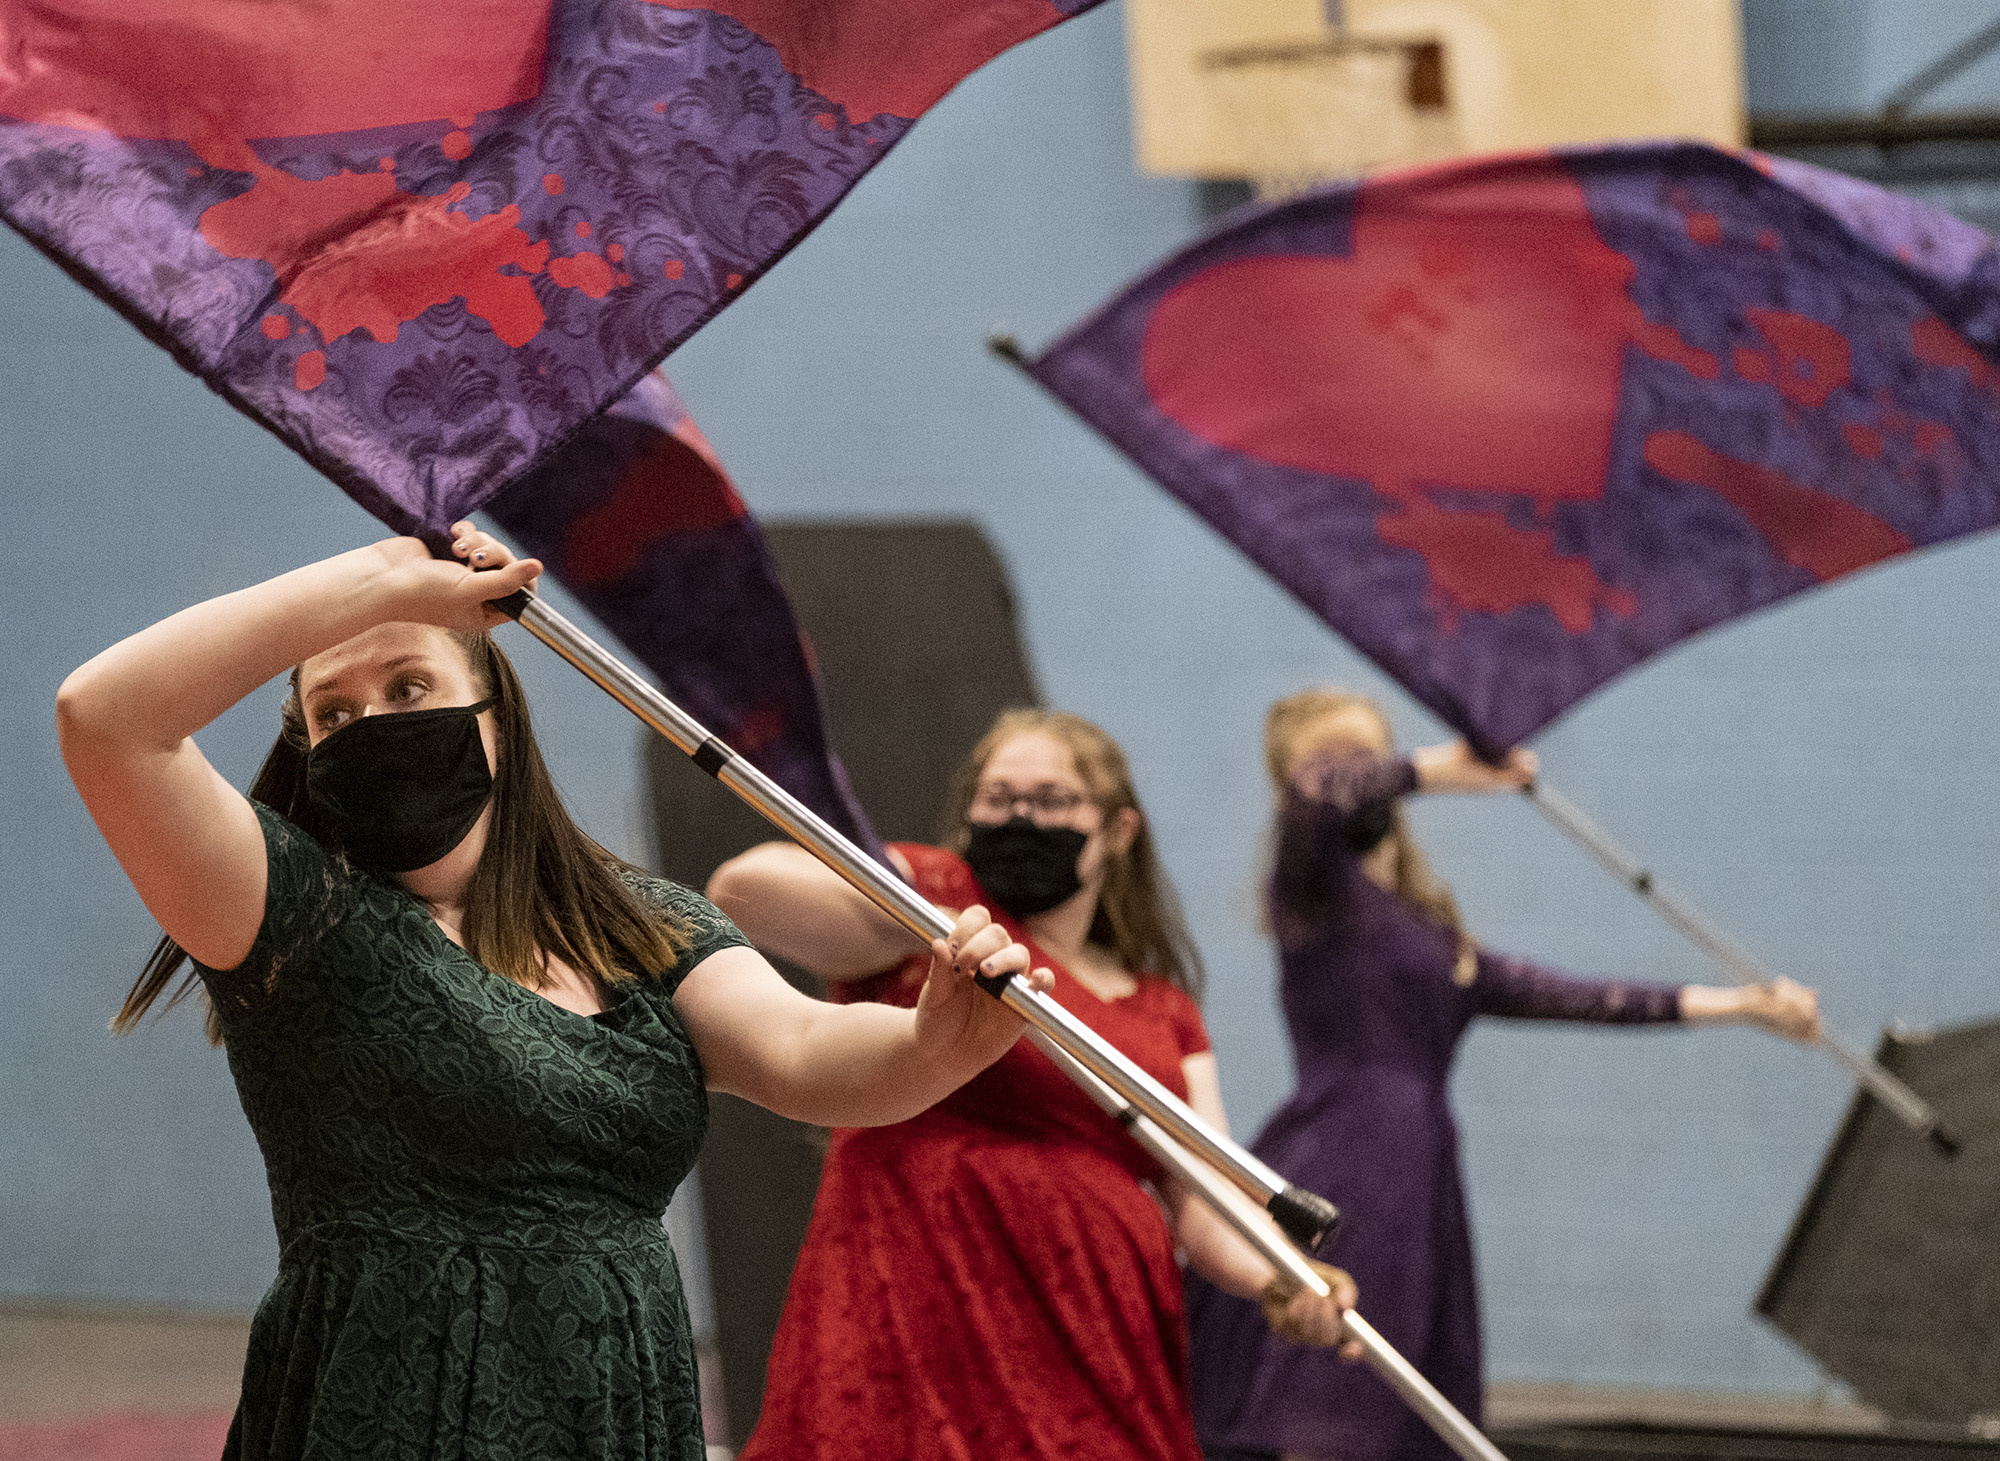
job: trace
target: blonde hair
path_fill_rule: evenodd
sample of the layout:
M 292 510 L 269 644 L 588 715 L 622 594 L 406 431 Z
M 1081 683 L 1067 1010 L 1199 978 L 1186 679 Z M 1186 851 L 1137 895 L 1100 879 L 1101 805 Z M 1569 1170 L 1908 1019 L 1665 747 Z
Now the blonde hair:
M 1199 999 L 1204 977 L 1200 955 L 1188 931 L 1178 899 L 1160 863 L 1122 750 L 1102 728 L 1074 714 L 1038 708 L 1014 708 L 1002 712 L 953 776 L 946 804 L 944 840 L 952 850 L 963 852 L 970 836 L 968 813 L 980 776 L 998 747 L 1019 734 L 1039 732 L 1054 738 L 1069 750 L 1079 775 L 1108 822 L 1124 807 L 1139 813 L 1139 827 L 1129 847 L 1121 853 L 1106 847 L 1103 885 L 1088 938 L 1114 952 L 1123 966 L 1135 974 L 1154 974 Z
M 1383 742 L 1393 748 L 1393 732 L 1385 712 L 1373 698 L 1335 686 L 1318 686 L 1294 693 L 1275 702 L 1267 712 L 1263 746 L 1266 769 L 1280 799 L 1288 787 L 1295 749 L 1306 731 L 1332 715 L 1361 711 L 1374 719 L 1381 729 Z M 1448 885 L 1435 873 L 1412 837 L 1400 803 L 1391 810 L 1391 829 L 1386 840 L 1394 848 L 1391 890 L 1434 922 L 1456 934 L 1459 947 L 1452 978 L 1461 985 L 1471 984 L 1478 948 L 1465 929 L 1457 903 Z

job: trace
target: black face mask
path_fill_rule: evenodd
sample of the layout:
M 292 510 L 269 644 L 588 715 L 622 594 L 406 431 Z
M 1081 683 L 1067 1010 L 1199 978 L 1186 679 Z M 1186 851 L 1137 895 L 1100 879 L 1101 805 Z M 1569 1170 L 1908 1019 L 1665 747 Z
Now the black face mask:
M 379 872 L 407 872 L 437 861 L 463 842 L 492 795 L 493 782 L 477 720 L 478 713 L 493 704 L 490 698 L 469 706 L 368 715 L 330 734 L 307 753 L 307 799 L 323 821 L 333 842 L 359 865 Z
M 1002 825 L 972 825 L 965 856 L 979 885 L 1006 914 L 1024 918 L 1052 909 L 1074 895 L 1082 886 L 1076 865 L 1089 835 L 1069 828 L 1041 828 L 1026 817 L 1015 817 Z
M 1346 836 L 1347 845 L 1357 855 L 1364 856 L 1374 850 L 1394 829 L 1394 801 L 1385 800 L 1359 810 L 1349 821 Z

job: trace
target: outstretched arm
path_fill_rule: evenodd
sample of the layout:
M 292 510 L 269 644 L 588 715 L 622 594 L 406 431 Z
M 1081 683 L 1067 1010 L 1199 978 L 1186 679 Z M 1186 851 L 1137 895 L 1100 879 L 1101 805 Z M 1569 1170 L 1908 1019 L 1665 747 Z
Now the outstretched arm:
M 1323 1346 L 1339 1343 L 1344 1357 L 1354 1360 L 1361 1352 L 1358 1341 L 1342 1341 L 1341 1312 L 1357 1304 L 1356 1286 L 1345 1272 L 1322 1264 L 1317 1267 L 1334 1292 L 1325 1300 L 1295 1288 L 1246 1240 L 1182 1183 L 1168 1178 L 1162 1194 L 1176 1242 L 1194 1270 L 1224 1292 L 1261 1302 L 1275 1331 L 1294 1343 Z M 1204 1052 L 1183 1059 L 1191 1107 L 1219 1132 L 1228 1132 L 1215 1056 Z M 1290 1242 L 1267 1216 L 1257 1211 L 1254 1218 L 1281 1242 Z
M 216 772 L 190 739 L 195 732 L 276 675 L 378 623 L 402 620 L 473 630 L 501 621 L 484 603 L 531 583 L 541 566 L 531 559 L 476 576 L 466 565 L 436 561 L 418 540 L 404 537 L 355 550 L 187 609 L 115 645 L 70 674 L 57 696 L 57 729 L 66 765 L 95 822 L 150 911 L 168 934 L 202 964 L 231 969 L 248 954 L 263 916 L 266 864 L 261 832 L 248 802 Z M 470 546 L 471 525 L 460 524 L 460 541 Z
M 1501 1016 L 1630 1024 L 1682 1021 L 1691 1024 L 1735 1023 L 1751 1025 L 1798 1040 L 1812 1041 L 1818 1034 L 1817 992 L 1783 977 L 1762 984 L 1725 988 L 1691 985 L 1682 986 L 1576 978 L 1522 960 L 1480 951 L 1472 991 L 1477 1011 Z
M 1802 1042 L 1817 1040 L 1820 1030 L 1816 990 L 1781 976 L 1759 983 L 1732 987 L 1684 986 L 1680 992 L 1680 1016 L 1689 1024 L 1723 1023 L 1744 1024 Z
M 831 982 L 855 981 L 893 967 L 920 950 L 922 942 L 805 849 L 790 842 L 763 843 L 722 864 L 708 881 L 707 895 L 757 945 Z M 891 849 L 890 858 L 903 878 L 912 872 L 900 854 Z
M 1023 1030 L 1023 1021 L 972 983 L 973 974 L 1012 972 L 1045 991 L 1053 982 L 1046 969 L 1029 974 L 1029 953 L 977 906 L 960 914 L 949 941 L 935 941 L 931 969 L 915 1010 L 869 1002 L 833 1006 L 793 990 L 756 951 L 738 946 L 712 954 L 686 975 L 673 1001 L 700 1054 L 710 1088 L 743 1097 L 779 1114 L 820 1125 L 863 1126 L 897 1122 L 921 1112 L 1003 1055 Z

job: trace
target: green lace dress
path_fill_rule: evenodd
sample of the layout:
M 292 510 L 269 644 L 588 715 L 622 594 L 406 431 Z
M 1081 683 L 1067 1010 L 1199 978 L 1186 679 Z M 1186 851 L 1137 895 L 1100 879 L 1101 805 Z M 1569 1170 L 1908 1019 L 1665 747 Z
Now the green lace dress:
M 250 955 L 235 971 L 200 970 L 223 1023 L 230 1068 L 265 1161 L 281 1252 L 277 1277 L 257 1311 L 226 1459 L 522 1461 L 537 1458 L 699 1461 L 703 1453 L 690 1322 L 661 1214 L 703 1140 L 708 1108 L 699 1058 L 670 1001 L 681 977 L 710 953 L 746 940 L 710 903 L 670 882 L 635 880 L 635 893 L 691 922 L 696 940 L 670 975 L 625 988 L 611 1009 L 586 1019 L 485 969 L 445 936 L 422 905 L 398 884 L 354 870 L 278 814 L 259 806 L 270 871 L 265 917 Z

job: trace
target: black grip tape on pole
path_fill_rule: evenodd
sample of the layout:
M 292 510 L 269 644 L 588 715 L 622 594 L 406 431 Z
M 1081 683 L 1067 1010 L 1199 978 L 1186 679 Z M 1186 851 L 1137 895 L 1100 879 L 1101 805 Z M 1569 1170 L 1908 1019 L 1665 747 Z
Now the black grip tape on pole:
M 985 993 L 998 1000 L 1003 998 L 1006 987 L 1016 976 L 1011 972 L 993 975 L 975 973 L 972 977 L 972 982 Z
M 691 754 L 691 759 L 698 768 L 710 776 L 719 778 L 722 770 L 736 755 L 727 745 L 713 736 L 708 736 Z
M 1268 1200 L 1267 1210 L 1283 1231 L 1308 1254 L 1313 1253 L 1332 1237 L 1341 1220 L 1336 1207 L 1326 1199 L 1289 1183 L 1283 1191 Z
M 1957 1159 L 1963 1147 L 1960 1139 L 1941 1122 L 1932 1124 L 1925 1134 L 1933 1146 L 1947 1159 Z
M 534 595 L 525 588 L 501 598 L 488 601 L 488 606 L 517 621 L 534 601 Z

